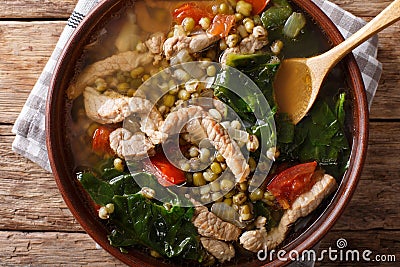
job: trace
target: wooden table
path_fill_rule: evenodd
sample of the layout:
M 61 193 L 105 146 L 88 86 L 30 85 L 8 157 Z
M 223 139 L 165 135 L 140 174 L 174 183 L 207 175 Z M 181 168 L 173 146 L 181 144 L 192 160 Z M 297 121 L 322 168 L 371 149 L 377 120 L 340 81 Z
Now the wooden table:
M 14 138 L 11 128 L 42 69 L 47 61 L 66 22 L 75 5 L 78 0 L 48 0 L 44 1 L 24 0 L 1 0 L 0 5 L 0 265 L 14 266 L 29 265 L 35 266 L 50 265 L 74 265 L 110 266 L 122 264 L 103 250 L 96 248 L 95 244 L 75 220 L 62 200 L 52 176 L 33 163 L 11 151 L 11 144 Z M 400 22 L 380 33 L 379 53 L 378 58 L 383 64 L 384 70 L 376 96 L 371 109 L 370 122 L 370 138 L 367 161 L 358 188 L 346 210 L 335 226 L 322 241 L 320 249 L 336 248 L 336 239 L 345 238 L 350 249 L 370 249 L 376 254 L 395 254 L 398 266 L 400 262 L 400 127 Z M 388 0 L 334 0 L 338 5 L 363 18 L 369 20 L 392 1 Z M 332 262 L 326 258 L 321 266 L 337 266 L 341 264 L 357 266 L 361 263 L 341 262 Z M 397 266 L 393 263 L 387 263 L 383 266 Z M 370 266 L 377 266 L 376 262 Z

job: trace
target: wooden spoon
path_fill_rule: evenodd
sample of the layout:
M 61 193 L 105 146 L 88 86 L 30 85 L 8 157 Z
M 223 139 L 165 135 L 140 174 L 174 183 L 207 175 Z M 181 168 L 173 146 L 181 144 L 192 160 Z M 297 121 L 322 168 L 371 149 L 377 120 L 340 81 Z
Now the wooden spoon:
M 377 16 L 353 35 L 343 42 L 330 50 L 321 55 L 309 58 L 298 58 L 286 59 L 282 61 L 275 78 L 274 83 L 275 98 L 277 102 L 280 113 L 287 113 L 294 124 L 297 124 L 307 113 L 313 104 L 317 96 L 323 81 L 327 74 L 342 58 L 356 47 L 378 32 L 389 26 L 400 19 L 400 0 L 395 0 Z

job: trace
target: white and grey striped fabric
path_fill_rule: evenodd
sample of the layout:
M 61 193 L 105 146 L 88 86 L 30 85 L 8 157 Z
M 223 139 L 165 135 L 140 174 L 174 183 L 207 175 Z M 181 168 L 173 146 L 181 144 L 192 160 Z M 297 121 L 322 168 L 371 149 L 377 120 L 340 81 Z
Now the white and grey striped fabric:
M 46 148 L 45 121 L 45 116 L 46 100 L 49 89 L 51 77 L 59 57 L 66 43 L 76 28 L 82 20 L 101 0 L 79 0 L 77 5 L 67 23 L 67 25 L 62 33 L 54 51 L 27 100 L 18 118 L 15 123 L 12 131 L 17 135 L 11 147 L 14 151 L 31 160 L 50 172 L 51 171 Z M 369 104 L 371 103 L 376 91 L 382 70 L 381 63 L 376 59 L 377 51 L 378 38 L 374 37 L 353 51 L 362 73 L 368 97 Z M 344 37 L 348 37 L 364 25 L 364 21 L 345 11 L 336 5 L 328 1 L 322 0 L 313 0 L 331 19 L 338 27 Z
M 63 31 L 52 55 L 31 92 L 19 116 L 16 121 L 12 130 L 16 135 L 15 139 L 12 145 L 12 149 L 16 152 L 36 163 L 48 171 L 51 171 L 47 153 L 45 127 L 45 118 L 46 100 L 50 85 L 52 74 L 63 49 L 68 40 L 85 16 L 98 4 L 99 0 L 79 0 L 73 12 L 68 20 L 67 25 Z

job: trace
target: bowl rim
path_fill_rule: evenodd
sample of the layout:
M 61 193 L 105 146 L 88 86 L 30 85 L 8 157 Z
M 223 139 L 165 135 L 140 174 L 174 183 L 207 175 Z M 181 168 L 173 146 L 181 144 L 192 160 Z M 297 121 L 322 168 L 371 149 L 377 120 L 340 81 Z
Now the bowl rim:
M 67 96 L 64 89 L 59 85 L 63 82 L 60 75 L 68 66 L 70 55 L 79 54 L 75 48 L 80 40 L 89 38 L 93 31 L 104 16 L 121 5 L 122 0 L 106 0 L 101 2 L 89 12 L 71 36 L 62 52 L 54 70 L 47 99 L 46 112 L 46 141 L 50 163 L 57 186 L 66 204 L 73 215 L 83 228 L 98 244 L 115 257 L 126 264 L 134 266 L 150 266 L 163 265 L 160 261 L 148 257 L 144 261 L 141 253 L 135 253 L 123 254 L 116 248 L 110 245 L 106 237 L 100 235 L 101 231 L 108 231 L 96 218 L 92 218 L 84 206 L 80 205 L 81 198 L 75 187 L 77 186 L 74 181 L 64 177 L 71 177 L 71 170 L 67 166 L 66 150 L 58 148 L 65 143 L 64 137 L 52 130 L 58 127 L 60 122 L 65 116 L 55 111 L 61 100 Z M 361 73 L 353 55 L 351 53 L 343 59 L 345 70 L 349 77 L 354 77 L 349 82 L 352 92 L 353 110 L 353 142 L 351 151 L 349 168 L 346 172 L 331 202 L 325 210 L 307 230 L 281 249 L 288 252 L 295 250 L 300 253 L 306 249 L 310 249 L 323 238 L 338 219 L 344 210 L 354 192 L 361 174 L 363 164 L 365 160 L 368 143 L 368 109 L 367 100 Z M 325 33 L 326 36 L 335 46 L 344 40 L 338 29 L 330 19 L 314 2 L 306 0 L 291 0 L 311 17 Z M 290 261 L 282 261 L 276 258 L 268 263 L 258 262 L 263 266 L 283 266 L 290 263 Z

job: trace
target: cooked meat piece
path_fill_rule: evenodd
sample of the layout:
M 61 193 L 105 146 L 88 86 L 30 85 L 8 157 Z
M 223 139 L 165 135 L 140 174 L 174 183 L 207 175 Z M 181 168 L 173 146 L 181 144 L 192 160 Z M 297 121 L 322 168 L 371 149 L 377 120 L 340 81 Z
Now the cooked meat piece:
M 264 225 L 268 222 L 267 221 L 266 217 L 260 216 L 258 216 L 255 221 L 254 223 L 256 228 L 260 229 L 264 227 L 266 226 Z
M 141 131 L 145 133 L 149 137 L 153 144 L 157 144 L 161 143 L 164 137 L 162 133 L 158 130 L 160 126 L 163 121 L 163 117 L 155 106 L 149 100 L 142 98 L 137 97 L 129 98 L 129 106 L 132 113 L 137 114 L 140 118 Z
M 144 133 L 140 132 L 134 133 L 134 134 L 127 130 L 123 128 L 118 128 L 111 133 L 109 138 L 110 142 L 110 146 L 117 155 L 122 158 L 128 159 L 130 158 L 139 159 L 149 155 L 149 156 L 154 155 L 154 145 L 146 137 Z
M 255 26 L 252 33 L 241 41 L 239 46 L 241 54 L 242 53 L 248 54 L 252 54 L 256 51 L 259 50 L 268 44 L 268 37 L 267 39 L 268 34 L 266 30 L 261 26 Z
M 131 113 L 129 106 L 129 98 L 121 95 L 117 93 L 105 94 L 100 94 L 98 91 L 91 87 L 87 87 L 84 91 L 84 104 L 87 116 L 91 119 L 99 123 L 104 124 L 108 124 L 115 123 L 123 121 L 125 117 L 129 116 Z
M 157 33 L 152 34 L 149 38 L 145 43 L 147 47 L 152 54 L 161 54 L 164 41 L 165 41 L 165 37 L 164 33 L 160 32 L 155 32 Z
M 162 140 L 162 135 L 158 130 L 159 126 L 163 120 L 162 116 L 154 105 L 149 100 L 137 97 L 127 97 L 112 91 L 106 92 L 102 94 L 93 88 L 87 87 L 84 92 L 84 103 L 87 116 L 91 119 L 102 124 L 119 123 L 132 114 L 137 114 L 140 118 L 141 131 L 147 135 L 153 144 L 159 144 Z
M 193 218 L 193 223 L 197 230 L 200 235 L 203 236 L 225 241 L 232 241 L 237 240 L 241 232 L 241 229 L 234 225 L 230 223 L 224 221 L 211 212 L 204 206 L 197 206 L 195 214 Z
M 200 106 L 191 106 L 186 108 L 182 108 L 169 114 L 168 114 L 160 131 L 165 134 L 165 137 L 173 134 L 180 133 L 186 124 L 193 119 L 198 119 L 208 138 L 213 145 L 226 160 L 227 165 L 235 176 L 237 182 L 241 182 L 245 181 L 250 172 L 250 169 L 245 158 L 236 142 L 230 138 L 226 130 L 217 122 L 209 116 L 207 112 L 203 110 Z M 195 135 L 199 133 L 189 132 L 189 135 L 194 135 L 193 138 L 196 139 Z
M 93 84 L 97 78 L 106 76 L 111 74 L 118 70 L 126 71 L 130 71 L 135 68 L 139 66 L 143 66 L 151 63 L 153 59 L 153 55 L 150 53 L 140 53 L 136 51 L 129 51 L 121 53 L 112 56 L 88 66 L 80 73 L 76 80 L 71 84 L 67 90 L 67 94 L 70 99 L 74 99 L 80 95 L 88 85 Z
M 229 244 L 225 242 L 217 240 L 211 238 L 201 237 L 200 240 L 204 248 L 212 255 L 216 258 L 222 263 L 226 261 L 230 261 L 235 255 L 235 250 L 232 244 Z
M 309 191 L 299 196 L 293 203 L 290 209 L 285 211 L 278 226 L 267 232 L 263 226 L 263 229 L 247 231 L 242 234 L 240 238 L 240 242 L 244 248 L 253 252 L 257 252 L 266 248 L 270 250 L 279 245 L 284 239 L 291 224 L 293 224 L 298 218 L 306 216 L 312 212 L 322 201 L 327 196 L 332 193 L 336 186 L 336 180 L 331 176 L 326 174 L 321 176 Z
M 241 236 L 239 240 L 240 240 L 240 244 L 246 249 L 255 253 L 256 253 L 261 250 L 264 250 L 267 245 L 266 243 L 266 239 L 265 241 L 267 234 L 265 227 L 262 228 L 257 230 L 252 230 L 244 232 Z
M 164 54 L 168 60 L 173 56 L 183 49 L 187 49 L 190 54 L 198 52 L 206 48 L 212 44 L 219 40 L 219 36 L 208 35 L 207 33 L 203 33 L 190 36 L 174 36 L 167 39 L 164 43 L 163 48 Z
M 209 139 L 213 145 L 218 151 L 225 159 L 227 165 L 235 177 L 236 181 L 240 183 L 246 181 L 247 177 L 250 172 L 250 168 L 239 147 L 235 141 L 230 138 L 227 132 L 222 125 L 211 119 L 206 118 L 202 120 L 202 125 L 206 132 Z
M 268 37 L 267 39 L 268 34 L 266 30 L 261 26 L 256 26 L 253 30 L 252 34 L 245 38 L 240 42 L 239 46 L 231 48 L 226 49 L 222 55 L 221 54 L 220 62 L 225 65 L 226 61 L 227 55 L 232 53 L 239 54 L 239 53 L 246 54 L 252 54 L 261 49 L 266 45 L 268 44 Z
M 145 43 L 146 46 L 149 50 L 154 56 L 154 60 L 153 65 L 157 65 L 162 59 L 162 52 L 163 44 L 165 40 L 166 39 L 164 34 L 161 32 L 157 32 L 153 34 L 149 37 L 149 38 Z
M 228 108 L 227 104 L 223 103 L 222 101 L 217 99 L 213 99 L 213 104 L 215 108 L 215 109 L 219 111 L 221 115 L 223 114 L 227 114 L 228 112 Z
M 181 132 L 184 127 L 189 121 L 197 119 L 202 119 L 206 114 L 204 110 L 199 106 L 192 106 L 185 108 L 181 108 L 173 112 L 170 112 L 167 116 L 160 129 L 161 131 L 162 132 L 166 134 L 166 136 L 176 134 Z
M 193 119 L 188 122 L 185 127 L 187 132 L 191 134 L 187 134 L 188 140 L 185 141 L 192 143 L 190 144 L 193 144 L 199 145 L 199 143 L 203 140 L 207 138 L 207 134 L 203 128 L 199 119 Z

